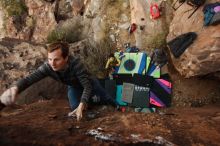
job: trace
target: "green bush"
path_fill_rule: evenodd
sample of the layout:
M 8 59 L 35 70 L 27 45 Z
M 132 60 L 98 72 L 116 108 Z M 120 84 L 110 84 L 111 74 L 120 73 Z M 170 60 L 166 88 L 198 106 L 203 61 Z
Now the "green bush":
M 5 8 L 9 16 L 20 16 L 24 14 L 25 13 L 27 13 L 28 9 L 23 0 L 1 0 L 0 2 L 3 8 Z
M 113 50 L 111 49 L 115 47 L 112 44 L 111 39 L 110 41 L 107 37 L 100 42 L 99 43 L 95 42 L 90 42 L 86 43 L 86 48 L 87 48 L 84 52 L 85 54 L 85 51 L 87 56 L 84 56 L 84 63 L 87 69 L 94 75 L 95 75 L 100 78 L 106 77 L 105 67 L 109 54 L 114 52 L 112 52 Z M 96 62 L 98 61 L 99 63 Z
M 62 41 L 70 43 L 73 43 L 78 41 L 81 40 L 82 32 L 82 25 L 80 23 L 76 23 L 71 25 L 60 27 L 58 27 L 53 30 L 48 34 L 47 38 L 47 42 L 50 43 L 58 41 Z
M 148 43 L 151 48 L 159 48 L 165 45 L 166 43 L 166 34 L 162 32 L 163 33 L 159 33 L 151 37 L 152 38 L 148 40 Z
M 47 39 L 48 43 L 50 43 L 58 41 L 62 41 L 64 38 L 65 33 L 64 35 L 65 32 L 64 31 L 59 29 L 54 29 L 56 30 L 51 31 L 48 36 Z

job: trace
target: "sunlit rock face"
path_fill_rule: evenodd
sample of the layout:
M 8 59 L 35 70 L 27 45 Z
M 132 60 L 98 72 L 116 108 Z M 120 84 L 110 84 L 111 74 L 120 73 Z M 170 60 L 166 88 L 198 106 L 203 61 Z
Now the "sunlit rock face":
M 53 30 L 57 23 L 56 23 L 54 14 L 55 8 L 55 3 L 51 3 L 43 1 L 38 1 L 40 0 L 35 1 L 31 0 L 26 0 L 26 4 L 28 8 L 28 15 L 33 18 L 34 24 L 34 29 L 33 33 L 32 40 L 36 42 L 46 42 L 46 37 L 47 39 L 48 33 L 52 30 Z
M 189 32 L 196 32 L 197 36 L 197 38 L 194 42 L 194 43 L 190 45 L 182 55 L 178 58 L 173 57 L 173 56 L 171 52 L 172 60 L 174 66 L 178 71 L 180 74 L 188 78 L 188 77 L 205 75 L 207 74 L 214 73 L 220 70 L 219 65 L 220 67 L 220 25 L 212 26 L 204 26 L 204 15 L 202 10 L 203 6 L 198 9 L 192 16 L 191 18 L 188 18 L 192 11 L 187 12 L 185 11 L 191 9 L 191 6 L 187 5 L 188 4 L 183 4 L 181 7 L 174 12 L 174 17 L 171 23 L 170 28 L 169 34 L 167 37 L 167 42 L 182 34 Z

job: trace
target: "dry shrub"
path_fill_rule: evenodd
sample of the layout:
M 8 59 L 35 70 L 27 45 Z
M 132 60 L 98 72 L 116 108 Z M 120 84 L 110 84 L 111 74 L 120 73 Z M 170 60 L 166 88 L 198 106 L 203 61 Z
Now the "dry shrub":
M 82 26 L 81 21 L 79 21 L 76 19 L 72 20 L 70 20 L 64 23 L 59 26 L 58 26 L 53 30 L 51 31 L 47 37 L 47 42 L 50 43 L 60 41 L 71 43 L 72 43 L 82 40 L 83 36 L 82 38 L 82 34 L 83 24 Z
M 93 74 L 99 77 L 103 77 L 106 76 L 105 67 L 105 65 L 107 61 L 109 54 L 112 53 L 113 49 L 112 50 L 113 46 L 110 40 L 106 39 L 104 39 L 104 40 L 98 43 L 91 42 L 86 44 L 86 49 L 87 47 L 86 54 L 87 54 L 84 58 L 84 62 L 88 70 Z

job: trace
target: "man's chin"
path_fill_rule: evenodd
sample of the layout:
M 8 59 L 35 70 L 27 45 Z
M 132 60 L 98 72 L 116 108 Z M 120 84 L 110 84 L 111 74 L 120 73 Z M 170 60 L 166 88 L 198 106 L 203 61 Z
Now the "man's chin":
M 58 71 L 60 69 L 56 68 L 53 68 L 52 66 L 53 71 Z

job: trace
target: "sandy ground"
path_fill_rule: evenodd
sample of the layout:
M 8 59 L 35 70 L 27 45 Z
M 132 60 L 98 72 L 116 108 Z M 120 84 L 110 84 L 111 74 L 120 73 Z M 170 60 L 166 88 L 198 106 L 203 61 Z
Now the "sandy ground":
M 69 110 L 68 104 L 66 100 L 59 99 L 59 100 L 52 99 L 50 100 L 38 101 L 38 102 L 28 105 L 4 108 L 0 113 L 0 145 L 23 145 L 55 145 L 59 146 L 70 145 L 139 145 L 160 145 L 201 146 L 216 146 L 220 145 L 220 103 L 195 108 L 189 107 L 176 107 L 159 110 L 155 113 L 135 113 L 131 107 L 124 112 L 119 111 L 109 106 L 90 106 L 84 114 L 82 121 L 77 122 L 75 118 L 66 117 Z

